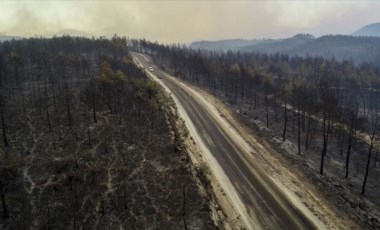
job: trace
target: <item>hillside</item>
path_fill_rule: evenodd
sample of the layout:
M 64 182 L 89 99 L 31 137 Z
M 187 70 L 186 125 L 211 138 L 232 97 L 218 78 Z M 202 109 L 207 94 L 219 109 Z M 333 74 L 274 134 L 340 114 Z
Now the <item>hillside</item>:
M 345 60 L 352 60 L 355 64 L 359 64 L 365 62 L 371 63 L 377 66 L 380 60 L 380 38 L 368 37 L 358 37 L 339 35 L 328 35 L 314 39 L 299 39 L 297 38 L 285 39 L 270 45 L 252 45 L 241 48 L 240 50 L 246 52 L 259 52 L 272 54 L 275 53 L 284 53 L 293 56 L 320 56 L 329 59 L 334 58 L 340 61 Z
M 314 40 L 314 38 L 312 35 L 304 34 L 299 34 L 290 38 L 277 40 L 270 43 L 255 44 L 251 45 L 245 46 L 239 49 L 241 51 L 251 51 L 263 53 L 292 53 L 294 50 L 303 45 L 308 44 Z
M 0 112 L 2 128 L 0 149 L 0 229 L 172 229 L 183 228 L 184 224 L 193 229 L 215 229 L 211 216 L 208 196 L 199 184 L 198 171 L 191 169 L 187 155 L 181 147 L 177 134 L 180 130 L 177 126 L 172 104 L 157 86 L 148 80 L 144 72 L 133 64 L 123 39 L 106 40 L 100 39 L 66 38 L 10 40 L 11 46 L 0 45 L 0 75 L 1 79 L 0 102 Z M 3 51 L 10 47 L 10 56 Z M 26 64 L 30 66 L 27 72 Z
M 234 39 L 230 39 L 232 40 L 209 41 L 202 41 L 192 42 L 190 46 L 192 49 L 196 49 L 220 51 L 226 51 L 230 50 L 235 51 L 241 48 L 246 46 L 253 45 L 271 43 L 275 41 L 275 40 L 270 39 L 266 40 L 252 39 L 254 40 Z
M 290 38 L 273 40 L 254 40 L 250 41 L 244 40 L 231 40 L 227 42 L 223 41 L 207 42 L 196 42 L 192 43 L 191 48 L 197 48 L 207 50 L 216 50 L 223 51 L 230 50 L 244 52 L 255 52 L 271 54 L 278 53 L 287 54 L 291 56 L 300 56 L 304 57 L 309 56 L 319 56 L 329 59 L 334 58 L 340 61 L 346 60 L 350 60 L 358 65 L 365 62 L 378 66 L 380 62 L 380 38 L 374 37 L 362 37 L 339 35 L 328 35 L 317 38 L 307 34 L 300 34 Z
M 375 23 L 368 25 L 365 26 L 361 28 L 353 33 L 351 34 L 354 36 L 369 36 L 380 37 L 380 21 L 379 23 Z

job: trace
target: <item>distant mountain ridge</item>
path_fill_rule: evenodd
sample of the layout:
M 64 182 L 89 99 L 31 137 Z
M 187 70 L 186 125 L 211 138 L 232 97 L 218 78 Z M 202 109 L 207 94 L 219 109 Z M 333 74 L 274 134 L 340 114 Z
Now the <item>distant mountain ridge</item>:
M 224 40 L 214 41 L 198 41 L 191 43 L 190 47 L 194 49 L 200 49 L 220 51 L 226 51 L 230 50 L 235 51 L 251 46 L 268 46 L 277 44 L 279 42 L 286 41 L 289 43 L 302 43 L 307 40 L 316 38 L 312 35 L 308 34 L 298 34 L 290 38 L 282 39 L 251 39 L 253 40 L 237 39 Z
M 371 36 L 380 37 L 380 21 L 379 23 L 375 23 L 367 25 L 361 28 L 353 33 L 351 34 L 354 36 Z
M 317 56 L 329 59 L 334 58 L 340 61 L 345 60 L 350 60 L 357 64 L 365 62 L 380 66 L 380 37 L 369 37 L 342 35 L 328 35 L 316 38 L 314 36 L 307 34 L 298 34 L 292 37 L 283 39 L 244 40 L 238 39 L 229 41 L 227 46 L 225 40 L 210 42 L 193 42 L 190 47 L 198 49 L 226 51 L 228 50 L 244 52 L 252 52 L 273 54 L 276 53 L 286 54 L 292 56 Z M 218 46 L 218 50 L 214 48 Z
M 236 50 L 243 47 L 256 44 L 270 43 L 272 41 L 276 41 L 272 39 L 262 39 L 264 40 L 258 39 L 247 40 L 241 39 L 229 39 L 231 40 L 210 41 L 199 41 L 191 43 L 191 48 L 196 49 L 203 49 L 220 51 L 235 50 Z
M 6 41 L 14 39 L 16 40 L 21 39 L 23 38 L 19 36 L 13 36 L 0 34 L 0 42 Z
M 86 37 L 88 38 L 94 36 L 84 31 L 72 29 L 65 29 L 67 30 L 63 30 L 58 32 L 54 34 L 55 36 L 59 37 L 67 35 L 74 37 Z

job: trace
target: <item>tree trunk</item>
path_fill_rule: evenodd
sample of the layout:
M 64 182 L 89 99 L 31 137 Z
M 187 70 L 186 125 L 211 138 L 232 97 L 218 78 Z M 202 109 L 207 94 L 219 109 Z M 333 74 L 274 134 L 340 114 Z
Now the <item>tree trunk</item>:
M 128 208 L 127 202 L 127 198 L 126 191 L 124 191 L 124 197 L 123 195 L 124 201 L 124 210 L 127 210 Z
M 49 203 L 48 200 L 46 204 L 47 210 L 47 221 L 48 227 L 47 225 L 48 229 L 49 230 L 51 229 L 50 222 L 50 214 Z
M 376 132 L 377 125 L 378 119 L 377 117 L 376 120 L 374 124 L 373 131 L 370 141 L 370 146 L 369 148 L 367 161 L 365 174 L 363 183 L 362 188 L 361 194 L 364 195 L 365 193 L 365 188 L 367 181 L 369 172 L 369 168 L 371 159 L 371 154 L 373 147 L 373 143 Z
M 3 213 L 3 217 L 6 218 L 8 217 L 7 206 L 6 208 L 5 197 L 3 186 L 1 179 L 0 181 L 0 189 L 2 204 Z
M 343 151 L 343 147 L 345 138 L 345 136 L 344 132 L 340 132 L 340 133 L 342 137 L 340 139 L 339 144 L 338 142 L 340 150 L 339 151 L 339 155 L 343 156 L 342 155 Z M 339 137 L 338 138 L 339 140 Z
M 345 176 L 347 179 L 349 172 L 349 166 L 350 156 L 352 141 L 352 137 L 351 134 L 349 139 L 348 146 L 346 157 L 346 168 L 345 166 L 346 170 Z
M 93 93 L 91 94 L 92 96 L 92 100 L 93 114 L 93 118 L 95 123 L 97 123 L 96 110 L 95 98 Z
M 111 115 L 113 113 L 111 103 L 111 98 L 109 94 L 111 93 L 108 93 L 107 95 L 108 107 L 110 111 Z
M 266 124 L 269 129 L 269 118 L 268 103 L 268 97 L 266 94 L 265 98 L 265 102 L 266 112 Z
M 371 143 L 368 153 L 368 156 L 367 161 L 365 174 L 363 183 L 361 193 L 363 196 L 365 193 L 365 187 L 366 185 L 369 172 L 369 168 L 371 157 L 371 152 L 373 147 L 372 140 Z
M 297 126 L 298 124 L 297 137 L 298 153 L 300 156 L 301 154 L 301 132 L 300 115 L 300 108 L 299 97 L 298 100 L 297 106 L 298 107 L 297 112 Z
M 327 151 L 328 137 L 329 129 L 328 127 L 326 131 L 326 116 L 324 113 L 323 122 L 323 148 L 321 154 L 320 172 L 321 175 L 323 175 L 324 167 L 324 159 L 326 155 Z
M 310 116 L 309 114 L 308 119 L 306 132 L 305 145 L 305 150 L 308 150 L 309 146 L 309 138 L 310 132 L 311 120 L 311 116 L 310 118 L 311 114 Z
M 258 105 L 257 98 L 257 89 L 255 86 L 254 95 L 254 110 L 258 109 L 257 108 L 257 103 Z
M 352 116 L 351 119 L 350 130 L 348 143 L 348 147 L 346 155 L 346 171 L 345 176 L 347 179 L 349 172 L 349 165 L 351 149 L 352 144 L 354 136 L 355 132 L 356 134 L 356 129 L 355 131 L 354 126 L 355 116 Z
M 52 128 L 51 124 L 50 117 L 48 109 L 47 105 L 45 109 L 46 109 L 47 120 L 50 133 L 51 131 L 52 133 Z
M 26 112 L 25 101 L 23 92 L 21 92 L 22 102 L 23 112 L 25 115 Z
M 183 219 L 185 230 L 187 230 L 188 229 L 186 219 L 186 192 L 184 187 L 183 189 L 183 214 L 182 212 Z
M 88 125 L 87 133 L 88 135 L 88 145 L 91 146 L 91 139 L 90 126 Z
M 235 86 L 235 90 L 233 91 L 235 91 L 234 104 L 235 106 L 237 104 L 238 94 L 238 85 L 236 82 Z
M 72 123 L 71 113 L 70 102 L 69 97 L 66 93 L 66 106 L 68 118 L 69 124 L 71 127 Z
M 3 108 L 0 108 L 1 111 L 0 112 L 1 119 L 2 125 L 3 140 L 6 147 L 10 146 L 9 145 L 7 138 L 6 131 L 5 119 L 4 117 Z
M 103 217 L 105 214 L 105 207 L 103 206 L 105 206 L 103 197 L 100 195 L 101 209 L 101 213 Z
M 379 149 L 380 145 L 378 145 L 377 148 L 376 155 L 374 163 L 374 167 L 377 167 L 378 156 L 379 154 Z
M 286 138 L 287 122 L 288 119 L 287 114 L 287 105 L 285 101 L 284 102 L 284 121 L 283 136 L 283 140 L 284 142 Z

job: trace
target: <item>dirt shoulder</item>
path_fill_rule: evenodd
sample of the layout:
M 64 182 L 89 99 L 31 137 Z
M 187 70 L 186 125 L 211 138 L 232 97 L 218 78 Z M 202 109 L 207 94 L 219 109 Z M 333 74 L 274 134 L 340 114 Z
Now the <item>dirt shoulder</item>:
M 245 229 L 245 227 L 238 212 L 229 197 L 223 189 L 221 185 L 209 168 L 209 164 L 202 151 L 202 148 L 193 136 L 189 135 L 194 129 L 187 126 L 190 124 L 185 125 L 183 118 L 184 114 L 180 104 L 176 103 L 176 98 L 171 95 L 173 99 L 169 101 L 169 106 L 172 110 L 172 114 L 178 114 L 183 117 L 176 119 L 176 127 L 181 137 L 181 148 L 186 151 L 190 159 L 190 164 L 194 177 L 198 181 L 198 186 L 203 195 L 209 199 L 209 206 L 212 212 L 212 217 L 215 225 L 223 229 Z M 150 76 L 151 80 L 159 83 L 169 94 L 170 91 L 164 84 L 148 73 L 147 75 Z

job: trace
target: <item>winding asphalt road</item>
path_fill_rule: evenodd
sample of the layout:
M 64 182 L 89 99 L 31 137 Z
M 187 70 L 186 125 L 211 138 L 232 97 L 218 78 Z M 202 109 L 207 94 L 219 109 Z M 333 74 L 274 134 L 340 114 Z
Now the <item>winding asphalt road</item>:
M 220 118 L 216 117 L 199 97 L 194 96 L 194 94 L 189 88 L 174 77 L 162 70 L 152 62 L 149 56 L 137 53 L 132 53 L 133 57 L 147 69 L 152 66 L 154 70 L 150 75 L 156 77 L 160 73 L 163 77 L 159 80 L 173 93 L 193 124 L 201 140 L 211 153 L 230 181 L 244 207 L 242 215 L 248 216 L 249 220 L 245 222 L 248 229 L 316 229 L 321 226 L 316 226 L 306 215 L 291 202 L 283 191 L 247 156 L 251 154 L 236 141 L 236 137 L 227 129 L 221 125 Z

